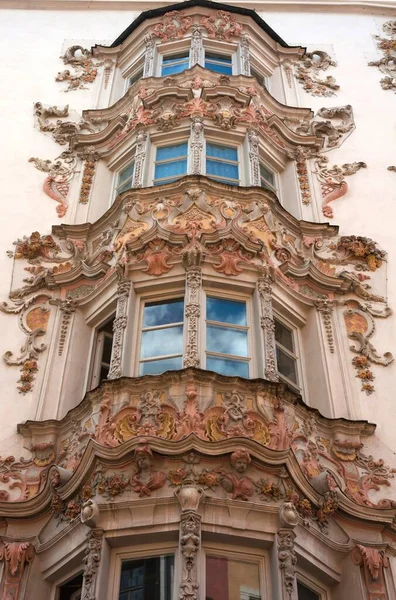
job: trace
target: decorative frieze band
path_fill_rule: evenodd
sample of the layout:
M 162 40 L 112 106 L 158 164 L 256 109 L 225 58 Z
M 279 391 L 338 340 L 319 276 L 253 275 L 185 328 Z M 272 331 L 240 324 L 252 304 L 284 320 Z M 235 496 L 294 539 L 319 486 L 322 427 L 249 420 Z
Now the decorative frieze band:
M 128 304 L 131 286 L 131 280 L 123 277 L 119 281 L 117 290 L 118 296 L 116 314 L 113 324 L 113 330 L 114 334 L 110 367 L 108 375 L 108 379 L 115 379 L 122 376 L 122 358 L 123 352 L 124 334 L 127 324 Z

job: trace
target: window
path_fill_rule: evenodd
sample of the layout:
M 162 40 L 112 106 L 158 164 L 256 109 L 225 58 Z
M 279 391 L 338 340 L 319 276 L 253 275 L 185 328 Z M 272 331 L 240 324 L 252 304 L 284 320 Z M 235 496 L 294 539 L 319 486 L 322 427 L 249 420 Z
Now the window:
M 116 197 L 123 192 L 132 188 L 133 184 L 134 162 L 130 163 L 118 173 L 116 191 L 115 195 Z
M 225 375 L 249 377 L 248 332 L 246 302 L 243 302 L 208 296 L 206 302 L 206 368 Z
M 259 564 L 242 560 L 236 560 L 224 557 L 210 556 L 206 556 L 206 600 L 216 600 L 220 598 L 223 600 L 230 600 L 238 598 L 238 600 L 261 600 L 259 569 Z
M 119 594 L 119 600 L 172 600 L 173 594 L 172 595 L 174 572 L 174 557 L 171 555 L 150 558 L 130 560 L 122 562 L 121 571 L 121 578 Z
M 164 56 L 162 62 L 161 76 L 166 76 L 178 73 L 183 71 L 189 67 L 189 51 L 169 56 Z
M 321 596 L 303 584 L 299 581 L 297 581 L 298 600 L 320 600 Z
M 128 83 L 128 88 L 129 88 L 135 83 L 140 80 L 143 76 L 143 68 L 141 68 L 130 77 L 129 76 Z
M 114 314 L 108 321 L 97 330 L 94 357 L 94 365 L 93 369 L 91 387 L 96 387 L 103 380 L 107 378 L 110 367 L 113 339 L 113 330 Z
M 183 340 L 184 299 L 175 299 L 157 302 L 146 302 L 143 309 L 143 317 L 139 373 L 140 375 L 161 373 L 167 370 L 182 369 Z
M 156 157 L 154 175 L 154 185 L 160 185 L 172 182 L 187 173 L 187 165 L 188 143 L 184 142 L 180 144 L 169 146 L 158 147 L 156 151 Z
M 228 56 L 210 52 L 205 52 L 205 68 L 212 71 L 227 75 L 232 75 L 232 60 L 231 56 Z
M 239 185 L 239 175 L 238 148 L 233 147 L 222 146 L 207 142 L 206 147 L 206 174 L 213 177 L 215 179 L 231 185 Z
M 56 600 L 79 600 L 81 599 L 83 580 L 83 574 L 81 573 L 74 577 L 65 583 L 59 586 L 57 595 L 56 596 Z
M 260 175 L 261 187 L 274 191 L 276 190 L 275 183 L 275 176 L 273 172 L 268 169 L 263 163 L 260 163 Z
M 268 78 L 265 76 L 261 74 L 253 68 L 251 68 L 251 76 L 255 78 L 259 84 L 261 86 L 267 89 L 268 89 Z
M 298 384 L 297 365 L 298 357 L 295 352 L 295 345 L 294 332 L 277 319 L 275 317 L 275 337 L 276 351 L 277 367 L 278 373 L 290 383 L 294 384 L 294 388 Z

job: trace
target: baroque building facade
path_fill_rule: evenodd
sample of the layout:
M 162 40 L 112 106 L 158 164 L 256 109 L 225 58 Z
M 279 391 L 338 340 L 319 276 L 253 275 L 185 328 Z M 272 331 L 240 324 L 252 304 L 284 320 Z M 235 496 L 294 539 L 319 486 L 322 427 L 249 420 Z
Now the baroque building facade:
M 190 1 L 133 14 L 134 21 L 107 5 L 83 19 L 78 11 L 67 13 L 61 59 L 49 56 L 33 77 L 38 77 L 19 102 L 34 109 L 16 125 L 27 140 L 5 163 L 20 166 L 20 155 L 31 164 L 5 172 L 7 202 L 25 191 L 25 199 L 12 204 L 2 238 L 7 254 L 3 265 L 1 317 L 4 349 L 0 453 L 0 597 L 4 600 L 361 600 L 396 599 L 396 504 L 392 342 L 396 331 L 391 309 L 395 301 L 392 202 L 394 175 L 396 22 L 386 7 L 362 6 L 353 13 L 276 12 L 258 13 L 250 9 L 200 0 Z M 58 27 L 50 27 L 66 7 L 41 4 L 50 11 L 2 11 L 6 19 L 26 27 L 27 46 L 38 22 L 49 30 L 47 43 L 37 41 L 37 54 L 62 45 Z M 294 33 L 295 44 L 288 44 L 267 22 Z M 104 32 L 123 30 L 114 42 L 95 43 Z M 360 42 L 342 37 L 354 22 Z M 95 36 L 91 46 L 82 40 L 87 23 Z M 387 123 L 379 141 L 372 133 Z M 320 17 L 327 23 L 318 39 Z

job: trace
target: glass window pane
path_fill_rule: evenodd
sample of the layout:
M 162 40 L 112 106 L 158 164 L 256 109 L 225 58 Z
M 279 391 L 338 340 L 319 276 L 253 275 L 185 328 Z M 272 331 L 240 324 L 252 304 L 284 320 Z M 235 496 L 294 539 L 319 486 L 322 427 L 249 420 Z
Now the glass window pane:
M 177 370 L 182 369 L 182 356 L 164 359 L 145 362 L 140 362 L 139 375 L 154 374 L 159 374 L 169 370 Z
M 207 556 L 206 561 L 206 597 L 215 600 L 236 600 L 248 598 L 254 598 L 254 600 L 261 600 L 259 573 L 259 568 L 258 564 L 240 560 L 241 561 L 232 560 L 227 558 Z
M 293 337 L 293 332 L 279 321 L 275 319 L 275 337 L 276 341 L 283 345 L 286 348 L 292 352 L 294 352 Z
M 207 350 L 210 351 L 224 354 L 247 357 L 248 354 L 247 331 L 242 331 L 226 327 L 219 327 L 211 325 L 207 325 Z
M 167 66 L 163 65 L 162 68 L 161 74 L 162 76 L 166 76 L 177 73 L 181 72 L 188 68 L 189 64 L 188 60 L 185 62 L 181 62 L 173 64 Z
M 121 580 L 119 594 L 119 600 L 172 600 L 174 560 L 174 556 L 166 556 L 130 561 L 123 561 L 121 569 Z
M 131 164 L 127 166 L 127 167 L 120 171 L 119 176 L 119 183 L 121 183 L 128 179 L 132 177 L 134 168 L 134 164 L 132 162 Z
M 206 170 L 208 175 L 212 175 L 229 179 L 238 180 L 239 176 L 239 172 L 238 165 L 233 165 L 228 163 L 224 163 L 219 161 L 214 161 L 210 159 L 207 159 L 206 164 Z
M 111 335 L 105 335 L 104 338 L 104 343 L 102 357 L 102 362 L 109 364 L 111 359 L 111 355 L 113 342 L 113 336 Z
M 119 187 L 117 189 L 117 195 L 122 193 L 132 188 L 132 179 L 130 179 Z
M 205 68 L 214 72 L 216 72 L 227 75 L 232 75 L 232 66 L 219 63 L 212 62 L 207 60 L 205 60 Z
M 208 156 L 213 157 L 236 161 L 238 160 L 238 155 L 237 148 L 215 145 L 217 144 L 207 143 L 206 150 Z
M 277 364 L 278 372 L 297 384 L 296 360 L 288 355 L 278 347 L 276 349 L 277 360 Z
M 157 147 L 156 161 L 169 159 L 187 155 L 187 142 L 179 144 L 170 146 Z
M 206 58 L 227 64 L 231 64 L 231 57 L 214 53 L 208 52 L 205 53 Z
M 162 329 L 145 331 L 142 333 L 141 354 L 141 358 L 146 358 L 176 354 L 181 354 L 183 350 L 183 326 L 175 326 Z
M 184 299 L 175 299 L 162 302 L 154 302 L 146 303 L 144 308 L 143 327 L 151 327 L 175 323 L 182 323 L 184 319 Z
M 249 376 L 249 367 L 248 363 L 236 360 L 229 359 L 225 359 L 208 355 L 206 359 L 206 369 L 225 375 L 232 376 L 238 376 L 246 378 L 250 377 Z
M 247 325 L 246 314 L 246 302 L 241 302 L 219 298 L 207 297 L 207 301 L 206 308 L 207 312 L 206 316 L 208 320 L 245 326 Z
M 273 186 L 274 186 L 274 174 L 270 171 L 262 164 L 260 164 L 260 173 L 262 178 L 264 179 Z
M 187 159 L 184 160 L 174 161 L 173 162 L 156 164 L 155 168 L 155 172 L 154 179 L 160 179 L 177 175 L 184 175 L 187 171 Z
M 316 593 L 301 583 L 301 582 L 297 581 L 298 600 L 320 600 L 320 596 Z

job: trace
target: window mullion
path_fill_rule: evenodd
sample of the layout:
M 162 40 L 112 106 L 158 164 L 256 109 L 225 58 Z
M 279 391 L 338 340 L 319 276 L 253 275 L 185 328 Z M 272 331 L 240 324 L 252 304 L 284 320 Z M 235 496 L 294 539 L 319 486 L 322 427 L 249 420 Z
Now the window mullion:
M 271 381 L 279 381 L 276 365 L 275 323 L 272 306 L 272 289 L 271 278 L 268 276 L 261 276 L 257 282 L 257 286 L 260 302 L 261 314 L 260 321 L 263 332 L 264 342 L 264 370 L 265 378 Z

